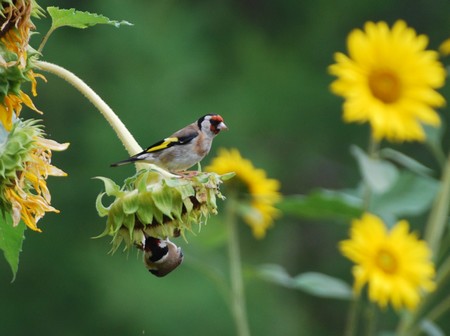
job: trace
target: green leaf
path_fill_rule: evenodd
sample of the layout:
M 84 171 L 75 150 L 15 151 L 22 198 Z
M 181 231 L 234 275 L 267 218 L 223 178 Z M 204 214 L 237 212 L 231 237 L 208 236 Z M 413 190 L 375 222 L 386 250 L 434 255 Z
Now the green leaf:
M 382 193 L 387 191 L 395 182 L 399 174 L 397 168 L 391 163 L 387 161 L 379 159 L 375 159 L 370 157 L 362 150 L 356 146 L 351 146 L 351 152 L 358 162 L 360 171 L 362 176 L 364 180 L 369 186 L 374 193 Z
M 282 266 L 274 264 L 267 264 L 259 267 L 258 272 L 261 277 L 266 280 L 286 287 L 293 288 L 293 279 L 286 271 Z
M 390 148 L 385 148 L 380 151 L 381 156 L 386 159 L 388 159 L 397 163 L 410 170 L 410 171 L 420 175 L 429 175 L 433 172 L 431 169 L 425 166 L 414 159 L 400 152 Z
M 338 219 L 348 221 L 354 218 L 359 217 L 362 213 L 362 200 L 358 197 L 354 196 L 349 193 L 322 189 L 319 189 L 306 196 L 301 195 L 285 196 L 283 198 L 277 205 L 277 206 L 283 213 L 303 218 L 318 219 Z
M 434 146 L 440 147 L 441 145 L 443 136 L 445 132 L 445 124 L 444 122 L 438 127 L 436 127 L 424 124 L 422 126 L 425 132 L 426 136 L 426 141 L 429 145 L 433 147 Z
M 24 232 L 26 228 L 25 224 L 21 220 L 18 225 L 14 227 L 11 216 L 7 213 L 1 214 L 0 212 L 0 249 L 3 250 L 4 255 L 11 268 L 13 275 L 13 282 L 18 270 L 19 259 L 19 255 L 22 249 L 22 245 L 24 238 Z
M 52 20 L 51 31 L 61 27 L 66 26 L 83 29 L 100 24 L 114 25 L 116 27 L 123 25 L 133 25 L 126 21 L 120 21 L 111 20 L 105 16 L 93 13 L 78 11 L 74 9 L 60 9 L 60 8 L 51 6 L 46 8 Z
M 425 335 L 430 336 L 445 336 L 445 334 L 444 332 L 437 324 L 430 320 L 423 320 L 421 321 L 420 322 L 420 329 L 423 331 Z
M 348 284 L 341 280 L 321 273 L 313 272 L 308 272 L 300 274 L 295 277 L 291 277 L 285 270 L 284 268 L 278 265 L 264 265 L 259 268 L 259 272 L 262 277 L 267 280 L 289 288 L 299 289 L 312 295 L 320 297 L 327 298 L 350 300 L 352 297 L 352 289 Z
M 312 295 L 320 297 L 329 298 L 349 300 L 352 298 L 352 290 L 350 286 L 342 280 L 321 273 L 311 272 L 307 272 L 309 273 L 304 273 L 297 276 L 293 279 L 293 283 L 295 288 L 302 290 Z
M 423 214 L 431 205 L 439 187 L 439 182 L 429 177 L 423 176 L 419 176 L 409 172 L 402 172 L 393 187 L 387 192 L 380 195 L 374 194 L 372 200 L 371 207 L 371 211 L 377 214 L 394 216 L 397 218 L 407 216 Z

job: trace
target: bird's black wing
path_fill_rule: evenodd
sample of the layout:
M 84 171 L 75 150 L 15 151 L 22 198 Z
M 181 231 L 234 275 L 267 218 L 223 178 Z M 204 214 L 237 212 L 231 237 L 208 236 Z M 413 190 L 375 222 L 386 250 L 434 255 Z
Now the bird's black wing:
M 157 152 L 176 145 L 184 145 L 189 143 L 195 138 L 198 136 L 198 133 L 192 133 L 185 136 L 175 137 L 170 137 L 162 140 L 154 144 L 146 149 L 142 152 L 138 154 L 137 154 L 133 156 L 137 156 L 146 153 L 150 153 Z
M 177 145 L 185 145 L 189 143 L 198 136 L 198 132 L 194 132 L 184 136 L 179 136 L 177 137 L 173 136 L 162 140 L 154 144 L 143 151 L 132 156 L 128 159 L 111 164 L 112 167 L 121 166 L 121 165 L 133 162 L 140 160 L 142 155 L 149 153 L 154 153 L 171 147 Z

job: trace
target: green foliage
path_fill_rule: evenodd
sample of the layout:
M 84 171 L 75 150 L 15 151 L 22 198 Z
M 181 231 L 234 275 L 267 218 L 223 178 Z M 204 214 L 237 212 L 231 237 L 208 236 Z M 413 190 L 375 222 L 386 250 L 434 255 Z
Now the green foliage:
M 70 9 L 61 9 L 57 7 L 52 6 L 46 8 L 52 20 L 51 31 L 61 27 L 66 26 L 76 28 L 83 29 L 100 24 L 112 25 L 116 27 L 120 27 L 122 25 L 133 25 L 126 21 L 121 21 L 111 20 L 103 15 L 75 10 L 74 8 Z
M 374 194 L 372 200 L 371 206 L 370 210 L 377 214 L 390 217 L 396 219 L 408 216 L 416 216 L 425 213 L 430 207 L 435 197 L 440 184 L 436 180 L 429 177 L 417 175 L 406 171 L 401 173 L 394 184 L 385 192 L 381 194 Z
M 84 9 L 105 14 L 109 17 L 128 18 L 136 25 L 131 29 L 93 29 L 86 34 L 63 28 L 46 48 L 48 60 L 64 65 L 87 81 L 117 112 L 142 145 L 168 135 L 200 114 L 212 110 L 222 114 L 230 123 L 230 136 L 217 138 L 207 162 L 220 146 L 235 146 L 280 179 L 285 193 L 304 193 L 319 180 L 322 186 L 354 186 L 359 182 L 346 151 L 348 143 L 364 144 L 367 138 L 364 126 L 341 124 L 340 101 L 327 92 L 330 78 L 324 69 L 331 63 L 333 52 L 345 49 L 345 34 L 365 20 L 401 18 L 416 26 L 419 33 L 429 33 L 432 48 L 449 35 L 444 28 L 448 21 L 448 0 L 439 0 L 432 6 L 427 2 L 337 2 L 331 6 L 327 1 L 305 2 L 294 1 L 235 4 L 231 2 L 212 4 L 208 1 L 177 2 L 140 0 L 128 5 L 121 1 L 92 0 L 78 4 Z M 224 227 L 217 216 L 212 219 L 218 224 L 205 226 L 200 235 L 189 237 L 189 244 L 183 247 L 186 261 L 178 273 L 161 281 L 149 277 L 133 254 L 111 258 L 104 251 L 108 241 L 87 239 L 103 228 L 92 203 L 98 188 L 89 178 L 99 175 L 108 176 L 120 182 L 133 168 L 109 169 L 107 165 L 123 155 L 123 148 L 97 113 L 67 85 L 48 75 L 48 83 L 39 87 L 36 103 L 44 112 L 46 128 L 54 138 L 68 140 L 74 144 L 70 151 L 53 159 L 70 174 L 66 181 L 51 184 L 52 200 L 61 211 L 59 215 L 46 216 L 42 223 L 46 228 L 44 233 L 27 235 L 25 252 L 20 255 L 21 273 L 13 286 L 5 285 L 2 296 L 3 310 L 2 331 L 7 334 L 34 334 L 56 335 L 63 330 L 69 334 L 176 334 L 209 335 L 218 330 L 227 335 L 233 334 L 232 321 L 219 293 L 203 276 L 188 267 L 199 245 L 212 243 L 217 237 L 215 230 Z M 295 290 L 280 290 L 263 281 L 253 281 L 247 285 L 247 304 L 253 335 L 278 335 L 282 326 L 283 335 L 311 335 L 320 336 L 341 334 L 348 313 L 334 302 L 324 304 L 324 300 L 307 300 Z M 257 242 L 243 229 L 240 239 L 245 264 L 257 264 L 269 260 L 291 269 L 294 275 L 310 268 L 335 275 L 344 260 L 336 257 L 336 248 L 325 236 L 336 233 L 342 235 L 346 227 L 340 226 L 325 234 L 321 225 L 292 224 L 292 217 L 281 217 L 264 240 Z M 319 220 L 336 218 L 347 222 L 360 212 L 360 189 L 338 192 L 337 200 L 319 194 L 323 199 L 314 200 L 313 195 L 297 196 L 305 202 L 311 197 L 311 218 Z M 199 252 L 196 259 L 219 268 L 226 267 L 224 250 L 218 247 Z M 416 143 L 405 147 L 421 162 L 435 170 L 434 163 Z M 55 319 L 52 323 L 44 323 L 34 312 L 44 310 Z M 320 213 L 333 206 L 347 214 L 341 218 L 333 211 L 323 219 Z M 40 34 L 33 34 L 31 43 L 39 42 L 46 23 L 36 22 Z M 191 310 L 200 311 L 204 319 L 192 319 Z M 448 317 L 438 321 L 448 334 Z M 347 195 L 355 201 L 341 201 L 339 193 Z M 286 213 L 294 216 L 296 199 Z M 50 0 L 41 0 L 44 7 L 57 4 Z M 308 214 L 308 206 L 300 205 L 300 210 Z M 61 302 L 70 302 L 66 309 L 61 309 Z M 0 272 L 6 284 L 8 272 Z M 389 157 L 381 156 L 386 160 L 402 165 Z M 448 134 L 443 141 L 448 151 Z M 27 117 L 29 113 L 25 108 L 22 116 Z M 416 227 L 421 221 L 412 219 Z M 20 323 L 26 315 L 28 323 Z
M 21 220 L 18 225 L 14 227 L 12 219 L 10 214 L 4 212 L 0 214 L 0 248 L 3 252 L 6 260 L 10 266 L 11 270 L 13 274 L 13 281 L 14 281 L 18 268 L 20 251 L 22 251 L 22 245 L 24 238 L 24 233 L 26 226 Z
M 364 181 L 375 194 L 380 194 L 390 189 L 397 179 L 399 173 L 396 167 L 390 162 L 376 158 L 373 158 L 368 155 L 361 149 L 354 145 L 351 148 L 351 152 L 356 159 L 359 166 L 360 172 Z
M 266 280 L 270 281 L 282 286 L 301 290 L 307 293 L 318 297 L 349 300 L 353 297 L 351 288 L 348 284 L 341 280 L 321 273 L 313 272 L 308 272 L 300 274 L 294 277 L 291 277 L 284 268 L 278 265 L 264 265 L 259 268 L 259 275 Z
M 319 189 L 306 196 L 300 195 L 285 196 L 277 206 L 283 213 L 295 216 L 319 220 L 340 220 L 348 222 L 352 219 L 361 215 L 362 211 L 362 200 L 360 197 L 353 195 L 348 191 L 338 191 Z

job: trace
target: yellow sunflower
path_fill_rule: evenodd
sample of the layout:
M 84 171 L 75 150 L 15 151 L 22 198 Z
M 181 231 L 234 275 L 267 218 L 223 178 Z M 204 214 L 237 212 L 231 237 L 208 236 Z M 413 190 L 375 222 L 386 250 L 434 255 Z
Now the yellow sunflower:
M 350 233 L 350 239 L 340 242 L 339 247 L 343 255 L 348 258 L 356 264 L 353 268 L 353 273 L 355 280 L 354 286 L 355 292 L 359 294 L 363 286 L 367 283 L 369 299 L 385 308 L 390 301 L 396 310 L 404 307 L 412 311 L 417 305 L 423 293 L 434 290 L 435 286 L 433 279 L 435 272 L 434 266 L 431 260 L 431 252 L 425 242 L 418 239 L 416 235 L 409 232 L 408 222 L 404 220 L 399 221 L 389 232 L 381 219 L 371 214 L 365 213 L 362 218 L 353 221 Z
M 450 37 L 448 40 L 447 38 L 444 42 L 443 41 L 439 47 L 439 50 L 442 55 L 446 56 L 450 55 Z
M 438 60 L 438 52 L 427 50 L 428 38 L 424 35 L 419 35 L 403 21 L 399 20 L 390 29 L 385 22 L 367 22 L 363 31 L 359 29 L 352 30 L 347 39 L 348 56 L 341 53 L 335 53 L 335 63 L 329 67 L 330 73 L 338 77 L 331 85 L 332 92 L 345 98 L 343 109 L 343 117 L 346 122 L 369 122 L 375 139 L 380 140 L 384 138 L 391 141 L 424 141 L 425 135 L 421 123 L 436 126 L 440 125 L 440 119 L 434 108 L 445 105 L 445 100 L 435 89 L 442 87 L 445 79 L 445 71 L 442 65 Z
M 267 178 L 265 171 L 254 167 L 251 161 L 243 158 L 237 149 L 220 149 L 219 154 L 205 170 L 221 174 L 233 172 L 237 175 L 232 179 L 225 183 L 232 189 L 243 202 L 245 210 L 242 215 L 247 224 L 249 224 L 255 237 L 258 238 L 264 238 L 267 228 L 271 226 L 274 220 L 279 214 L 279 210 L 273 206 L 282 198 L 279 191 L 280 185 L 279 180 Z

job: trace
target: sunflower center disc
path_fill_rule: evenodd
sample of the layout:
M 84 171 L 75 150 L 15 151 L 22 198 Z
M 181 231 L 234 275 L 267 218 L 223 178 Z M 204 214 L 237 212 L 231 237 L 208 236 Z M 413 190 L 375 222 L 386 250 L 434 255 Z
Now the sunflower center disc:
M 376 263 L 378 267 L 379 267 L 385 272 L 390 274 L 395 272 L 397 268 L 397 261 L 395 257 L 388 251 L 381 249 L 378 253 L 376 257 Z
M 375 70 L 369 75 L 368 84 L 373 96 L 385 103 L 392 103 L 398 100 L 400 96 L 401 92 L 401 83 L 397 75 L 391 71 L 387 70 Z

